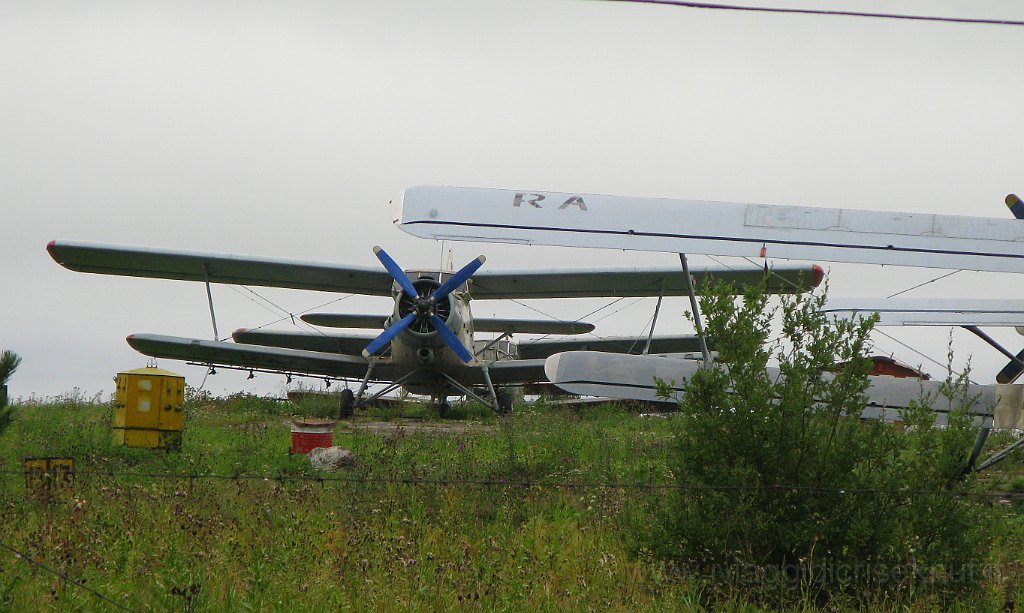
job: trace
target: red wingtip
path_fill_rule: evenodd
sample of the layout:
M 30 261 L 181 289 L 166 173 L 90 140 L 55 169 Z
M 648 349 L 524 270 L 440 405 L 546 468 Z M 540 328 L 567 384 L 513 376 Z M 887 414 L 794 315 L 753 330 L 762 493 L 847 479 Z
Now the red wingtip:
M 817 264 L 812 264 L 812 281 L 814 287 L 818 287 L 823 280 L 825 276 L 825 270 L 821 266 Z
M 126 341 L 130 343 L 133 340 L 135 335 L 133 334 L 131 334 L 126 337 Z
M 53 254 L 53 249 L 57 241 L 56 240 L 52 240 L 47 243 L 46 249 L 49 253 Z

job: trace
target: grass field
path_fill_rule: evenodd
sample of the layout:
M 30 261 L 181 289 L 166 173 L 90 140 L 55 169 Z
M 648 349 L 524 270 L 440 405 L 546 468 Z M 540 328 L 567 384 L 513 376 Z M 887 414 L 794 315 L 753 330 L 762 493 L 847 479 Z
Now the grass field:
M 335 431 L 335 444 L 353 450 L 358 461 L 342 473 L 314 473 L 304 456 L 288 456 L 290 413 L 313 414 L 323 409 L 308 403 L 301 406 L 250 397 L 189 400 L 183 449 L 174 453 L 113 446 L 110 405 L 71 396 L 44 402 L 20 402 L 0 435 L 0 506 L 1 544 L 85 586 L 78 586 L 7 551 L 0 552 L 0 610 L 164 611 L 429 610 L 697 610 L 716 592 L 716 605 L 751 611 L 741 592 L 721 600 L 721 589 L 687 578 L 650 553 L 648 538 L 673 482 L 667 467 L 672 449 L 672 420 L 640 416 L 608 405 L 576 412 L 538 405 L 501 420 L 476 407 L 456 409 L 454 419 L 435 420 L 417 406 L 403 410 L 419 419 L 400 419 L 401 409 L 359 417 Z M 984 592 L 953 602 L 936 600 L 926 593 L 901 602 L 875 601 L 912 610 L 1002 608 L 1020 592 L 1024 518 L 1020 504 L 1001 502 L 1005 522 L 992 530 L 997 542 Z M 74 456 L 78 475 L 70 492 L 45 501 L 29 495 L 20 470 L 27 456 Z M 1019 460 L 1013 460 L 988 480 L 988 487 L 1024 489 Z M 369 421 L 405 424 L 400 428 L 365 427 Z M 834 602 L 839 609 L 865 603 Z

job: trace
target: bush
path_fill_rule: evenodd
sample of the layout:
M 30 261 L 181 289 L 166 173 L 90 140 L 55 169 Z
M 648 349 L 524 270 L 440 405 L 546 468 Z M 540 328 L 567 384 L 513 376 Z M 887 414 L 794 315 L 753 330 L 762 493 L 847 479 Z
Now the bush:
M 691 574 L 720 589 L 778 607 L 811 599 L 815 604 L 855 597 L 865 604 L 926 590 L 946 595 L 979 586 L 988 543 L 982 528 L 985 513 L 971 497 L 957 495 L 972 488 L 973 478 L 961 478 L 976 433 L 964 408 L 953 413 L 948 427 L 938 428 L 925 398 L 904 415 L 906 429 L 878 420 L 861 420 L 871 363 L 867 353 L 874 319 L 831 320 L 821 312 L 826 292 L 781 298 L 781 307 L 770 308 L 764 288 L 749 291 L 738 304 L 730 287 L 703 288 L 702 308 L 708 332 L 727 367 L 702 370 L 685 385 L 675 437 L 674 475 L 681 486 L 663 523 L 664 536 L 659 550 Z M 965 376 L 947 381 L 946 392 L 951 398 L 965 400 Z M 765 369 L 775 359 L 782 377 L 772 378 Z M 821 376 L 831 368 L 836 376 Z

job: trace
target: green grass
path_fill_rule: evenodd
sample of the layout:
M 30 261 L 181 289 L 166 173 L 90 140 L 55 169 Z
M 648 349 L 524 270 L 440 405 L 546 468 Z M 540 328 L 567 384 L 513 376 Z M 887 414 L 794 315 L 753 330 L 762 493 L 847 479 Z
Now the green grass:
M 317 481 L 304 456 L 288 456 L 290 413 L 313 414 L 317 408 L 243 396 L 224 399 L 193 398 L 188 405 L 183 446 L 177 453 L 113 446 L 110 405 L 72 396 L 16 405 L 0 442 L 0 489 L 0 540 L 134 610 L 232 611 L 359 610 L 699 610 L 708 590 L 652 556 L 644 545 L 646 530 L 663 507 L 665 491 L 614 487 L 572 487 L 567 484 L 670 483 L 671 420 L 644 418 L 607 405 L 577 412 L 538 405 L 519 409 L 512 418 L 499 418 L 473 405 L 453 408 L 453 418 L 439 421 L 419 406 L 379 409 L 338 426 L 334 442 L 357 453 L 356 465 L 339 474 L 346 481 Z M 88 591 L 0 551 L 0 610 L 115 611 Z M 1002 604 L 1004 595 L 1017 593 L 1024 525 L 1020 505 L 1008 505 L 992 565 L 1003 573 L 989 581 L 986 593 L 961 603 L 932 602 L 925 593 L 912 602 L 878 604 L 920 610 L 958 606 L 965 610 Z M 78 475 L 72 492 L 48 502 L 29 497 L 19 471 L 25 456 L 74 456 Z M 412 425 L 400 430 L 377 431 L 357 426 L 385 418 Z M 140 477 L 127 472 L 238 476 L 234 479 Z M 754 610 L 739 593 L 720 605 L 737 611 Z M 439 424 L 449 431 L 424 429 Z

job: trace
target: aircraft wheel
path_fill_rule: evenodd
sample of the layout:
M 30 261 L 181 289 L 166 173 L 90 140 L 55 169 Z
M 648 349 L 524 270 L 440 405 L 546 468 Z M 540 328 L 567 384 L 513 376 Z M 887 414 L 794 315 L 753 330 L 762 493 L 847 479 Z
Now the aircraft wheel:
M 353 416 L 354 412 L 354 394 L 351 390 L 346 388 L 341 391 L 340 396 L 340 403 L 339 418 L 348 418 Z
M 447 416 L 451 408 L 451 405 L 447 401 L 443 401 L 438 404 L 438 412 L 439 416 L 443 418 Z
M 498 403 L 499 412 L 502 414 L 509 414 L 512 412 L 513 404 L 513 396 L 511 393 L 502 391 L 496 394 Z

